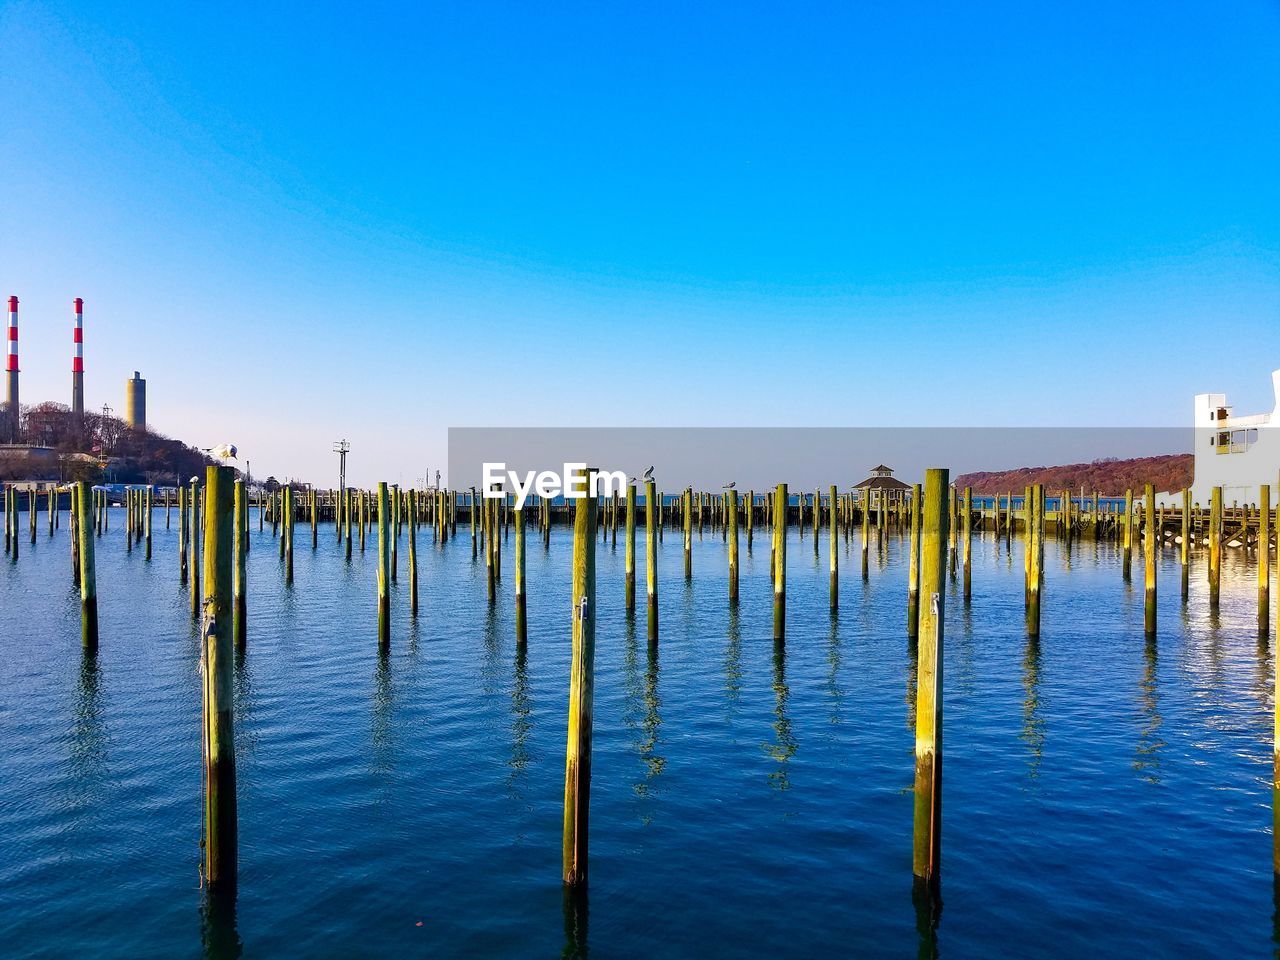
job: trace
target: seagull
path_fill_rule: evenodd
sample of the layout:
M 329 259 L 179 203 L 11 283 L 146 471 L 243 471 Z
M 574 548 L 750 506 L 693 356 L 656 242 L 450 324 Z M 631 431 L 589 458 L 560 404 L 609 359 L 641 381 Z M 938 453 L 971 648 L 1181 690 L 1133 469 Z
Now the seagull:
M 200 478 L 197 476 L 192 476 L 190 479 L 190 483 L 194 484 L 198 484 L 200 482 Z
M 643 479 L 647 481 L 653 479 L 654 466 L 649 466 L 643 475 Z
M 204 451 L 214 457 L 224 460 L 233 460 L 237 459 L 238 450 L 234 444 L 224 443 L 211 448 L 204 448 Z
M 723 485 L 723 489 L 731 490 L 735 489 L 736 485 L 736 481 L 731 481 L 730 483 Z

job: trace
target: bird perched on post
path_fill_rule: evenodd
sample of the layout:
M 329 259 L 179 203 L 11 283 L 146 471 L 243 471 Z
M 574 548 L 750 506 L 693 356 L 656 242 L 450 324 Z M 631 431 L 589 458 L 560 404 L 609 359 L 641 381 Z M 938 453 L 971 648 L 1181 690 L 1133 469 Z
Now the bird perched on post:
M 643 475 L 643 479 L 646 481 L 653 479 L 654 466 L 649 466 Z
M 736 481 L 732 481 L 722 486 L 722 488 L 727 490 L 731 490 L 735 489 L 736 485 Z
M 204 451 L 213 457 L 224 460 L 236 460 L 238 451 L 234 444 L 224 443 L 211 448 L 204 448 Z

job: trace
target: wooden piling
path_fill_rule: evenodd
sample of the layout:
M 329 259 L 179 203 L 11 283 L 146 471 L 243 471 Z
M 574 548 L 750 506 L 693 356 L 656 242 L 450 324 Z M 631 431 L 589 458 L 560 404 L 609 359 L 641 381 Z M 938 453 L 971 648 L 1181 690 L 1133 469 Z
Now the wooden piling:
M 1209 543 L 1208 574 L 1210 607 L 1215 610 L 1219 607 L 1220 591 L 1222 514 L 1222 487 L 1216 486 L 1212 488 L 1208 537 Z
M 87 482 L 81 481 L 75 484 L 75 551 L 78 556 L 82 622 L 82 646 L 85 651 L 97 651 L 99 641 L 97 607 L 93 519 L 91 505 L 92 492 Z
M 1257 616 L 1259 636 L 1265 638 L 1269 637 L 1270 611 L 1270 567 L 1271 510 L 1270 485 L 1261 485 L 1259 497 L 1259 530 L 1257 546 L 1258 556 L 1258 612 Z
M 408 566 L 410 589 L 410 612 L 413 617 L 417 616 L 419 604 L 419 579 L 417 559 L 416 536 L 416 531 L 418 524 L 418 504 L 416 494 L 409 498 L 408 509 L 409 514 L 408 531 Z
M 738 541 L 739 527 L 738 496 L 735 490 L 730 490 L 727 502 L 727 514 L 726 523 L 728 530 L 727 542 L 728 548 L 728 587 L 730 606 L 736 605 L 739 598 L 739 548 Z
M 1157 556 L 1159 531 L 1156 522 L 1155 490 L 1152 484 L 1146 484 L 1144 490 L 1144 520 L 1145 524 L 1144 551 L 1144 630 L 1148 637 L 1155 635 L 1157 628 Z
M 189 495 L 188 546 L 189 552 L 188 565 L 191 584 L 190 595 L 190 607 L 192 619 L 197 619 L 200 615 L 201 593 L 200 545 L 200 501 L 198 481 L 193 480 L 190 485 Z
M 378 644 L 380 649 L 387 650 L 390 644 L 390 552 L 388 486 L 386 482 L 378 482 L 377 493 L 378 554 L 377 585 L 378 621 Z
M 1131 566 L 1133 523 L 1133 498 L 1131 489 L 1127 489 L 1125 494 L 1124 515 L 1122 519 L 1121 531 L 1123 555 L 1122 560 L 1122 576 L 1127 583 L 1131 577 Z
M 625 608 L 628 613 L 635 611 L 635 595 L 636 591 L 635 576 L 636 520 L 636 486 L 629 482 L 626 495 L 625 538 Z
M 285 585 L 292 585 L 294 570 L 294 543 L 295 509 L 292 486 L 286 486 L 283 490 L 283 526 L 281 543 L 284 551 L 285 569 Z
M 774 514 L 772 531 L 773 563 L 773 637 L 775 641 L 785 639 L 786 575 L 786 551 L 787 541 L 786 534 L 788 499 L 787 484 L 783 483 L 776 487 L 774 498 Z
M 525 571 L 526 542 L 524 512 L 523 508 L 517 506 L 514 510 L 515 539 L 513 572 L 515 603 L 515 626 L 517 645 L 524 645 L 527 640 L 527 621 L 525 587 L 526 582 Z
M 648 614 L 648 637 L 651 642 L 656 641 L 658 634 L 658 611 L 657 544 L 660 533 L 660 508 L 655 481 L 649 479 L 645 484 L 646 552 L 646 575 Z
M 568 717 L 562 849 L 562 877 L 565 885 L 576 888 L 585 886 L 588 875 L 588 834 L 592 743 L 595 636 L 595 564 L 596 500 L 593 496 L 575 499 L 572 580 L 571 668 Z M 655 517 L 652 481 L 646 484 L 646 522 L 650 544 Z
M 916 700 L 913 872 L 916 885 L 931 892 L 937 892 L 940 881 L 943 734 L 943 653 L 945 610 L 945 593 L 943 581 L 947 559 L 949 471 L 945 469 L 928 469 L 925 478 L 921 530 L 920 589 L 924 601 L 920 609 L 918 641 Z
M 238 479 L 233 482 L 234 546 L 233 602 L 233 639 L 236 650 L 245 651 L 247 640 L 247 567 L 248 511 L 247 493 L 244 480 Z
M 1182 491 L 1180 560 L 1181 588 L 1181 598 L 1185 603 L 1189 596 L 1189 574 L 1190 542 L 1192 537 L 1191 514 L 1192 507 L 1191 490 L 1187 488 Z
M 204 877 L 211 891 L 234 889 L 237 880 L 238 836 L 233 710 L 232 638 L 233 544 L 233 467 L 209 466 L 206 472 L 207 501 L 204 516 L 204 613 L 202 658 L 203 674 L 203 729 L 205 797 L 204 812 Z
M 833 484 L 829 489 L 829 506 L 828 517 L 829 539 L 829 607 L 832 613 L 838 612 L 839 606 L 839 591 L 838 572 L 839 568 L 838 551 L 839 519 L 837 503 L 837 489 Z M 815 528 L 815 545 L 817 540 L 817 532 Z
M 909 518 L 908 597 L 907 632 L 909 640 L 916 640 L 918 636 L 919 616 L 919 564 L 921 544 L 920 540 L 922 525 L 922 485 L 918 483 L 912 486 Z
M 970 601 L 972 594 L 971 584 L 972 496 L 972 487 L 965 487 L 963 493 L 963 516 L 961 522 L 961 542 L 962 562 L 963 598 L 966 602 Z
M 1043 580 L 1044 494 L 1042 485 L 1036 484 L 1028 488 L 1026 511 L 1027 516 L 1025 605 L 1027 633 L 1031 637 L 1038 637 L 1040 633 L 1041 609 L 1041 589 Z

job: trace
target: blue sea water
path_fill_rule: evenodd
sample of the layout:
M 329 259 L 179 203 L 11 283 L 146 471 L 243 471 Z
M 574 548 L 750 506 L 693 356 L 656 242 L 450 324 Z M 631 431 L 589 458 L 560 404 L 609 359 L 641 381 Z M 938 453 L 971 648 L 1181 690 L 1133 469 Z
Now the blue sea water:
M 66 525 L 0 565 L 0 941 L 5 957 L 523 957 L 952 956 L 1265 956 L 1273 951 L 1275 928 L 1271 857 L 1273 646 L 1257 637 L 1255 565 L 1228 550 L 1221 612 L 1211 615 L 1199 556 L 1184 605 L 1173 551 L 1160 557 L 1159 635 L 1144 638 L 1141 582 L 1125 583 L 1113 544 L 1047 542 L 1042 637 L 1029 642 L 1023 624 L 1021 546 L 987 536 L 974 539 L 973 601 L 966 606 L 952 583 L 946 599 L 942 908 L 935 932 L 922 927 L 912 900 L 913 662 L 905 631 L 905 543 L 894 534 L 873 548 L 869 581 L 861 579 L 859 533 L 840 543 L 840 611 L 828 614 L 828 539 L 789 531 L 787 641 L 773 643 L 768 538 L 743 546 L 740 606 L 727 605 L 726 549 L 718 530 L 695 535 L 692 580 L 684 580 L 681 535 L 669 530 L 659 553 L 661 639 L 648 644 L 643 597 L 637 619 L 623 612 L 623 546 L 599 545 L 590 882 L 587 904 L 565 904 L 559 878 L 570 625 L 568 531 L 528 546 L 528 650 L 517 651 L 510 598 L 512 541 L 506 541 L 501 601 L 492 608 L 466 532 L 440 546 L 425 527 L 419 539 L 422 605 L 416 621 L 409 616 L 403 538 L 390 655 L 376 651 L 375 546 L 345 562 L 329 527 L 313 553 L 308 529 L 299 524 L 294 585 L 286 587 L 271 532 L 252 529 L 249 650 L 235 668 L 241 878 L 236 904 L 209 911 L 199 888 L 200 784 L 198 640 L 176 564 L 177 533 L 158 520 L 153 560 L 126 551 L 117 509 L 97 547 L 102 647 L 94 659 L 80 652 L 78 595 L 71 585 Z

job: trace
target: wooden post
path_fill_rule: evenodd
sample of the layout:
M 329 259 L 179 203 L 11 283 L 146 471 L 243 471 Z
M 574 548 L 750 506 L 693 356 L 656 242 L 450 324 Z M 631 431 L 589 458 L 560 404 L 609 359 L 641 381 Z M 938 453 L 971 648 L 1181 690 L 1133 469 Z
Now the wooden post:
M 1270 550 L 1271 524 L 1270 485 L 1262 485 L 1260 489 L 1259 508 L 1258 560 L 1258 636 L 1265 638 L 1269 636 L 1270 608 Z
M 648 606 L 648 637 L 651 642 L 658 638 L 658 620 L 657 543 L 660 532 L 660 508 L 655 481 L 647 480 L 645 486 L 646 508 L 646 575 Z
M 839 605 L 838 560 L 838 544 L 839 522 L 836 487 L 832 485 L 829 490 L 829 507 L 828 516 L 829 538 L 829 549 L 830 609 L 833 613 L 838 612 Z M 815 528 L 815 544 L 817 539 L 817 532 Z
M 514 512 L 515 540 L 513 571 L 515 602 L 515 625 L 517 645 L 525 645 L 527 638 L 527 630 L 525 584 L 525 567 L 526 543 L 524 511 L 523 507 L 515 507 Z
M 1027 526 L 1026 547 L 1026 624 L 1029 637 L 1039 637 L 1041 613 L 1040 598 L 1042 578 L 1044 519 L 1044 495 L 1042 485 L 1036 484 L 1029 488 L 1026 505 Z
M 246 648 L 247 638 L 247 565 L 248 511 L 247 494 L 244 481 L 237 479 L 234 483 L 233 499 L 234 503 L 234 561 L 233 594 L 234 601 L 233 634 L 235 648 L 241 652 Z
M 728 588 L 730 605 L 735 607 L 739 598 L 739 550 L 738 537 L 739 531 L 738 502 L 738 496 L 735 490 L 730 490 L 727 502 L 728 552 Z
M 862 544 L 861 559 L 862 577 L 864 581 L 869 581 L 869 549 L 870 523 L 869 519 L 870 511 L 871 487 L 863 487 L 861 493 L 861 522 Z
M 283 491 L 283 520 L 282 543 L 284 551 L 285 567 L 285 585 L 292 585 L 294 568 L 294 540 L 295 508 L 292 485 L 285 487 Z
M 1133 521 L 1133 504 L 1132 489 L 1127 489 L 1125 494 L 1124 513 L 1121 530 L 1123 552 L 1122 569 L 1123 579 L 1128 582 L 1131 576 L 1131 564 Z
M 596 498 L 587 496 L 575 499 L 572 580 L 571 668 L 568 717 L 562 851 L 562 881 L 569 887 L 584 887 L 588 876 L 588 839 L 592 738 L 595 636 L 595 564 Z M 655 520 L 652 480 L 646 483 L 646 523 L 650 544 Z
M 923 510 L 923 493 L 921 483 L 912 485 L 909 518 L 908 594 L 907 634 L 910 640 L 916 640 L 918 636 L 919 618 L 919 567 Z
M 636 538 L 636 489 L 634 484 L 630 483 L 627 488 L 626 501 L 625 532 L 625 610 L 632 613 L 635 609 L 635 560 Z
M 971 598 L 971 577 L 972 491 L 971 487 L 965 486 L 963 494 L 963 517 L 961 522 L 963 583 L 963 598 L 967 603 Z
M 234 889 L 236 883 L 238 836 L 233 711 L 232 636 L 233 524 L 233 497 L 234 469 L 226 466 L 210 466 L 206 473 L 207 500 L 203 527 L 204 550 L 203 705 L 205 798 L 204 815 L 204 875 L 211 891 Z
M 94 652 L 98 647 L 98 626 L 93 528 L 93 517 L 91 507 L 92 494 L 88 483 L 81 481 L 75 484 L 75 543 L 79 561 L 79 582 L 81 598 L 82 628 L 82 646 L 85 651 Z
M 378 614 L 378 644 L 380 649 L 386 650 L 390 644 L 390 556 L 388 486 L 386 482 L 379 482 L 377 489 L 378 557 L 377 584 Z
M 913 872 L 917 886 L 936 893 L 940 879 L 943 734 L 943 652 L 945 609 L 944 571 L 947 560 L 949 471 L 945 469 L 928 469 L 925 478 L 921 537 L 920 590 L 924 600 L 920 610 L 918 646 L 916 703 Z
M 179 540 L 178 545 L 180 576 L 180 583 L 185 585 L 188 580 L 188 551 L 187 547 L 188 531 L 187 492 L 185 486 L 179 486 L 178 492 L 179 496 L 178 508 L 179 518 Z
M 1155 635 L 1157 626 L 1157 566 L 1158 532 L 1156 524 L 1155 492 L 1152 484 L 1146 484 L 1144 490 L 1145 536 L 1144 545 L 1144 629 L 1148 637 Z
M 1189 598 L 1189 572 L 1190 542 L 1192 537 L 1191 514 L 1192 508 L 1191 491 L 1189 488 L 1182 490 L 1181 531 L 1180 558 L 1181 564 L 1181 597 L 1184 602 Z
M 682 497 L 684 536 L 684 572 L 686 580 L 692 579 L 692 561 L 691 557 L 692 545 L 692 527 L 693 493 L 691 488 L 686 488 Z
M 788 499 L 787 484 L 783 483 L 776 487 L 774 499 L 774 516 L 772 533 L 773 561 L 773 636 L 775 640 L 785 639 L 786 571 L 786 534 Z
M 194 480 L 190 484 L 189 499 L 189 557 L 188 564 L 191 582 L 190 605 L 192 620 L 197 619 L 200 615 L 201 594 L 200 543 L 200 490 L 198 481 Z
M 313 551 L 317 549 L 318 545 L 318 525 L 317 496 L 315 488 L 313 486 L 309 491 L 309 497 L 310 519 Z
M 408 508 L 409 513 L 408 532 L 408 559 L 410 590 L 410 608 L 411 616 L 417 617 L 419 602 L 419 581 L 417 559 L 416 536 L 416 529 L 418 525 L 418 502 L 415 490 L 409 499 Z
M 1211 499 L 1209 537 L 1209 554 L 1208 573 L 1210 600 L 1210 608 L 1216 610 L 1219 604 L 1220 591 L 1222 514 L 1222 487 L 1216 486 L 1212 488 Z

